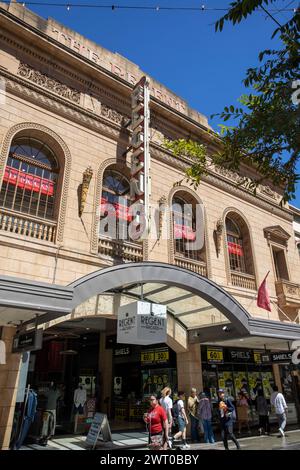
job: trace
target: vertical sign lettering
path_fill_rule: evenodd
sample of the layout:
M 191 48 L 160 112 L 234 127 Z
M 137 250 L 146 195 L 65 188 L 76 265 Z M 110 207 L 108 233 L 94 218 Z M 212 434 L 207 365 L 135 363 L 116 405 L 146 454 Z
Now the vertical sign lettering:
M 130 212 L 134 219 L 130 226 L 130 237 L 135 240 L 141 239 L 146 237 L 149 229 L 149 216 L 150 174 L 149 176 L 150 166 L 149 137 L 149 123 L 150 119 L 149 102 L 150 98 L 149 85 L 149 79 L 144 76 L 135 86 L 132 93 L 132 117 L 131 121 L 132 127 L 131 147 L 132 147 L 131 167 L 130 196 L 131 201 Z

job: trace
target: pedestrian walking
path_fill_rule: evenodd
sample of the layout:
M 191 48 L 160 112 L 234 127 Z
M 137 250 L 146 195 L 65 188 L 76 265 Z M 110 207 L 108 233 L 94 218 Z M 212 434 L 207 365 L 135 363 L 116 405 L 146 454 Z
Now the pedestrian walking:
M 198 415 L 201 420 L 203 424 L 204 432 L 204 439 L 205 443 L 214 443 L 215 441 L 211 422 L 212 420 L 212 408 L 210 400 L 204 392 L 203 391 L 200 395 L 200 399 L 198 407 Z
M 179 431 L 174 435 L 174 441 L 177 440 L 182 439 L 183 446 L 180 448 L 185 449 L 189 449 L 191 446 L 187 444 L 186 439 L 186 427 L 188 423 L 188 419 L 185 411 L 184 404 L 185 394 L 183 391 L 179 391 L 178 394 L 178 399 L 174 406 L 174 409 L 176 406 L 176 411 L 174 414 L 178 416 L 177 421 L 178 419 L 178 427 Z
M 187 406 L 191 424 L 191 436 L 192 442 L 200 442 L 199 436 L 198 432 L 199 420 L 197 413 L 198 406 L 199 404 L 199 400 L 197 396 L 197 392 L 196 388 L 192 388 L 191 391 L 190 395 L 188 398 L 188 402 Z
M 156 395 L 152 394 L 150 397 L 150 408 L 148 412 L 144 414 L 144 422 L 147 424 L 149 433 L 149 447 L 154 450 L 166 450 L 168 446 L 168 422 L 167 415 L 163 407 L 159 403 Z
M 218 410 L 220 422 L 222 439 L 226 450 L 229 450 L 228 443 L 228 437 L 233 441 L 238 449 L 240 449 L 240 445 L 233 432 L 233 425 L 236 418 L 235 409 L 233 404 L 230 398 L 225 398 L 225 394 L 223 389 L 218 389 Z
M 266 399 L 264 396 L 263 389 L 259 388 L 257 391 L 256 405 L 256 409 L 259 417 L 259 433 L 260 435 L 265 434 L 269 434 L 270 430 L 269 419 L 269 407 Z
M 288 408 L 284 397 L 283 394 L 278 391 L 278 387 L 275 385 L 271 388 L 273 388 L 273 392 L 270 399 L 271 403 L 275 410 L 276 415 L 278 420 L 280 437 L 284 437 L 285 435 L 284 431 L 286 426 L 287 421 L 286 414 Z
M 168 430 L 169 446 L 172 447 L 171 440 L 170 440 L 173 423 L 173 417 L 172 413 L 173 407 L 173 402 L 170 395 L 171 395 L 171 389 L 170 387 L 166 387 L 162 390 L 161 391 L 161 395 L 160 404 L 164 409 L 167 415 L 168 423 Z

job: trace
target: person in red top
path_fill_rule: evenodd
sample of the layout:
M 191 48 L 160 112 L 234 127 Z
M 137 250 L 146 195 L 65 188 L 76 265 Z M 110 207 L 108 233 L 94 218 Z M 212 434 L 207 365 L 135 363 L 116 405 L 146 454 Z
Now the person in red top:
M 152 394 L 150 397 L 150 405 L 151 407 L 148 412 L 144 414 L 144 421 L 148 424 L 149 434 L 149 444 L 153 447 L 159 447 L 163 449 L 167 449 L 168 445 L 168 420 L 166 412 L 162 406 L 160 406 L 158 401 L 157 396 Z

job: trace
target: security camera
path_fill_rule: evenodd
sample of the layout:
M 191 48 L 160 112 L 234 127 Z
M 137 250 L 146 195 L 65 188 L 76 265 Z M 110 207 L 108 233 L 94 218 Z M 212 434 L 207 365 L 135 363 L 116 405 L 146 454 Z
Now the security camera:
M 228 332 L 229 330 L 230 329 L 226 326 L 223 326 L 222 329 L 224 332 Z

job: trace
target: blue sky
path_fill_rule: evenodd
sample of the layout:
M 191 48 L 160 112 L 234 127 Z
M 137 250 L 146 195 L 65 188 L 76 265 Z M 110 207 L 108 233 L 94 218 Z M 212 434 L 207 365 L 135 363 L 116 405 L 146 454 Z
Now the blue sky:
M 165 85 L 187 101 L 189 105 L 207 116 L 222 111 L 224 106 L 237 103 L 237 98 L 246 91 L 242 83 L 247 68 L 257 65 L 258 61 L 257 56 L 260 51 L 269 48 L 276 48 L 279 44 L 277 39 L 270 39 L 276 25 L 265 13 L 257 12 L 239 25 L 233 27 L 228 22 L 222 33 L 214 33 L 214 23 L 223 13 L 216 11 L 192 12 L 116 10 L 89 9 L 63 8 L 48 6 L 32 6 L 28 7 L 44 17 L 51 17 L 75 30 L 113 52 L 117 52 L 137 64 L 145 72 Z M 115 0 L 83 0 L 78 3 L 91 3 L 124 5 L 165 6 L 184 6 L 199 7 L 199 0 Z M 209 0 L 202 3 L 208 8 L 226 8 L 230 2 L 223 0 Z M 296 1 L 279 1 L 268 8 L 298 7 Z M 271 11 L 279 23 L 286 22 L 291 13 Z M 291 203 L 300 207 L 300 189 L 298 185 L 297 198 Z M 209 123 L 217 130 L 218 118 Z

